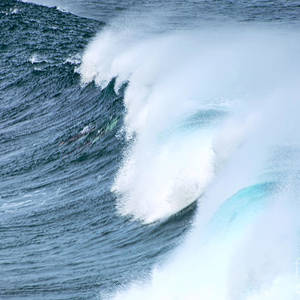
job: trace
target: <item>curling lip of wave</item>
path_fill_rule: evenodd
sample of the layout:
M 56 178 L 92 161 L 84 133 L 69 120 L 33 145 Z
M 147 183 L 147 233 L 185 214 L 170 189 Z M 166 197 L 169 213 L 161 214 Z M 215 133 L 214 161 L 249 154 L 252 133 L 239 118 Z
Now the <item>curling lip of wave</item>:
M 82 58 L 82 63 L 78 69 L 84 83 L 93 80 L 104 88 L 112 79 L 116 77 L 116 92 L 124 82 L 129 81 L 125 94 L 124 101 L 126 108 L 124 128 L 128 139 L 137 136 L 125 154 L 122 165 L 116 177 L 112 190 L 119 195 L 117 206 L 120 212 L 148 222 L 170 216 L 196 200 L 205 190 L 219 168 L 241 142 L 255 122 L 255 117 L 248 112 L 241 112 L 241 108 L 247 101 L 266 96 L 271 83 L 280 81 L 280 72 L 269 73 L 268 69 L 274 66 L 274 60 L 280 62 L 274 67 L 280 70 L 285 68 L 281 64 L 285 49 L 280 40 L 268 30 L 259 33 L 251 28 L 246 30 L 243 36 L 231 28 L 219 31 L 207 30 L 187 32 L 177 32 L 143 36 L 140 32 L 134 33 L 110 27 L 100 33 L 88 46 Z M 175 130 L 166 140 L 159 140 L 159 136 L 183 122 L 198 111 L 213 106 L 218 111 L 224 110 L 224 103 L 230 113 L 226 119 L 234 119 L 229 126 L 224 120 L 206 129 L 200 124 L 189 131 Z M 269 51 L 270 43 L 279 49 L 270 55 Z M 234 113 L 245 117 L 235 120 Z M 270 34 L 269 39 L 265 39 L 266 34 Z M 254 64 L 258 69 L 253 68 Z

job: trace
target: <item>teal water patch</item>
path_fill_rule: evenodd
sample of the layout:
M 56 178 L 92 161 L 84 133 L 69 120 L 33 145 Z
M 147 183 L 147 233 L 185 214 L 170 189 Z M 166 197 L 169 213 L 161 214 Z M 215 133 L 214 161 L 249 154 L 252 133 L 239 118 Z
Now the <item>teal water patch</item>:
M 187 116 L 182 120 L 179 121 L 179 122 L 163 131 L 159 136 L 159 141 L 163 141 L 168 139 L 174 136 L 181 135 L 185 136 L 188 133 L 192 133 L 197 131 L 202 130 L 213 128 L 229 114 L 225 110 L 210 109 L 200 110 L 191 115 Z
M 222 110 L 212 109 L 208 109 L 206 110 L 201 110 L 193 114 L 187 118 L 178 125 L 178 129 L 185 130 L 195 129 L 199 128 L 208 127 L 215 125 L 218 121 L 222 120 L 227 116 L 227 112 Z
M 254 218 L 258 216 L 260 212 L 264 210 L 270 198 L 275 192 L 278 186 L 275 182 L 265 182 L 246 187 L 239 191 L 226 201 L 217 211 L 208 225 L 206 233 L 207 234 L 206 238 L 216 237 L 221 235 L 226 236 L 235 232 L 237 233 L 244 229 Z

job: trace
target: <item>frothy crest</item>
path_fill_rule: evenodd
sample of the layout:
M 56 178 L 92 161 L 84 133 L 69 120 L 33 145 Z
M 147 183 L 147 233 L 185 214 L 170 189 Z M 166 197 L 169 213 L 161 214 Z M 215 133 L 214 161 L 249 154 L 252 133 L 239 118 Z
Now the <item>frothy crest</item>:
M 123 163 L 115 179 L 113 190 L 119 195 L 117 207 L 120 213 L 130 215 L 145 222 L 151 222 L 167 217 L 188 205 L 202 195 L 201 203 L 194 229 L 187 240 L 162 268 L 156 268 L 152 273 L 150 283 L 144 284 L 135 283 L 126 291 L 117 293 L 115 299 L 233 299 L 280 299 L 293 299 L 291 264 L 295 240 L 292 210 L 284 192 L 272 197 L 274 205 L 268 206 L 263 199 L 260 214 L 254 208 L 251 193 L 242 198 L 236 197 L 230 210 L 221 206 L 240 190 L 262 179 L 266 163 L 277 146 L 293 142 L 292 128 L 297 124 L 295 97 L 298 83 L 299 55 L 296 34 L 279 30 L 263 29 L 259 27 L 236 31 L 229 27 L 221 30 L 202 28 L 201 30 L 142 35 L 124 30 L 105 29 L 91 42 L 83 56 L 80 71 L 84 83 L 93 80 L 104 88 L 112 78 L 116 78 L 116 91 L 125 80 L 129 83 L 124 100 L 126 107 L 125 128 L 128 139 L 135 138 L 125 154 Z M 219 207 L 229 221 L 222 225 L 229 233 L 226 237 L 211 238 L 207 243 L 199 238 L 207 229 L 207 224 L 217 216 Z M 279 175 L 272 177 L 278 170 L 267 170 L 267 180 L 279 179 Z M 240 201 L 247 201 L 250 209 L 239 212 Z M 237 215 L 242 220 L 244 216 L 249 221 L 242 225 L 234 221 Z M 267 254 L 278 246 L 272 256 Z M 268 242 L 258 243 L 257 239 L 261 239 Z M 277 262 L 284 261 L 284 267 Z M 282 247 L 286 243 L 289 247 Z
M 187 32 L 178 32 L 142 35 L 139 31 L 116 30 L 111 26 L 101 32 L 88 46 L 83 56 L 79 70 L 84 83 L 93 80 L 104 88 L 112 79 L 116 77 L 116 92 L 123 82 L 129 82 L 124 99 L 126 107 L 125 128 L 128 139 L 136 135 L 134 145 L 126 152 L 123 164 L 116 178 L 113 189 L 119 196 L 118 208 L 120 212 L 148 222 L 169 216 L 193 202 L 202 194 L 213 177 L 219 161 L 224 161 L 240 142 L 247 125 L 244 120 L 234 121 L 235 127 L 221 136 L 222 121 L 206 126 L 200 123 L 192 128 L 174 129 L 179 122 L 188 122 L 189 118 L 201 110 L 211 107 L 218 110 L 228 109 L 230 113 L 239 111 L 247 103 L 256 102 L 268 93 L 270 85 L 280 81 L 280 75 L 283 70 L 282 58 L 285 54 L 281 41 L 272 36 L 267 41 L 264 34 L 254 34 L 252 30 L 248 30 L 242 35 L 232 30 L 206 30 Z M 276 52 L 270 53 L 270 43 Z M 274 68 L 278 71 L 270 73 L 269 69 Z

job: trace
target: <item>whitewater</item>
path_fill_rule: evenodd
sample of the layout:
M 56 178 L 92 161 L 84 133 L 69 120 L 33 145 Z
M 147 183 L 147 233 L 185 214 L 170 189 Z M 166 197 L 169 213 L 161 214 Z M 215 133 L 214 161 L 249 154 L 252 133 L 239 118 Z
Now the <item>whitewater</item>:
M 143 33 L 131 24 L 130 30 L 115 22 L 100 32 L 86 48 L 79 70 L 83 85 L 93 80 L 104 89 L 113 80 L 116 93 L 122 86 L 126 85 L 124 100 L 126 111 L 123 129 L 129 144 L 123 155 L 123 160 L 111 190 L 118 195 L 117 208 L 120 214 L 128 215 L 145 223 L 160 222 L 193 203 L 198 201 L 198 212 L 191 231 L 181 246 L 161 265 L 154 267 L 150 276 L 116 293 L 113 299 L 258 299 L 297 299 L 296 268 L 299 223 L 295 212 L 299 209 L 298 194 L 299 143 L 298 122 L 299 100 L 299 35 L 296 31 L 267 26 L 232 25 L 219 27 L 204 25 L 198 29 Z

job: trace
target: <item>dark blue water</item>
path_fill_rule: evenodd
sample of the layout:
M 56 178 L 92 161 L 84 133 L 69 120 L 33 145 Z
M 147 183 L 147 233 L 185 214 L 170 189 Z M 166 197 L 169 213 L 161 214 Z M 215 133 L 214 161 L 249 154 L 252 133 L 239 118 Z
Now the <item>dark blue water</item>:
M 83 84 L 78 69 L 85 49 L 95 35 L 102 30 L 117 17 L 130 23 L 135 18 L 140 31 L 158 27 L 161 31 L 182 28 L 188 28 L 204 21 L 217 22 L 237 22 L 235 26 L 247 23 L 299 26 L 300 14 L 300 1 L 169 1 L 162 3 L 158 1 L 69 1 L 65 0 L 39 1 L 35 4 L 9 0 L 1 0 L 0 7 L 0 222 L 0 299 L 100 299 L 137 279 L 147 278 L 154 264 L 163 261 L 174 247 L 180 243 L 193 222 L 197 204 L 188 202 L 187 207 L 171 217 L 149 224 L 118 211 L 118 194 L 111 190 L 124 158 L 124 154 L 134 140 L 126 138 L 124 128 L 125 116 L 128 108 L 124 104 L 124 97 L 129 83 L 125 80 L 117 90 L 114 75 L 107 86 L 99 86 L 93 81 Z M 166 18 L 157 25 L 146 20 L 148 14 Z M 226 115 L 225 109 L 217 111 L 213 118 Z M 212 118 L 209 113 L 205 118 Z
M 79 17 L 50 8 L 13 1 L 1 1 L 1 118 L 1 148 L 0 263 L 0 298 L 56 299 L 93 299 L 100 291 L 113 289 L 143 272 L 164 253 L 173 247 L 179 237 L 188 227 L 191 212 L 178 219 L 148 227 L 115 214 L 115 198 L 109 189 L 120 162 L 124 141 L 122 137 L 116 138 L 116 134 L 122 125 L 124 112 L 122 91 L 117 96 L 110 85 L 102 91 L 93 84 L 81 88 L 80 77 L 74 70 L 76 63 L 67 61 L 73 56 L 81 53 L 91 37 L 103 27 L 103 23 Z M 114 119 L 118 121 L 114 128 L 106 130 Z

